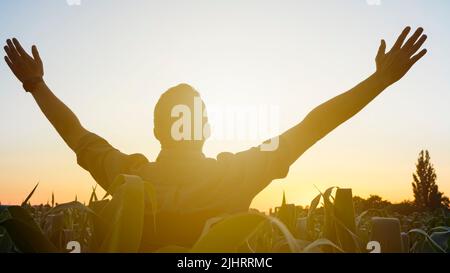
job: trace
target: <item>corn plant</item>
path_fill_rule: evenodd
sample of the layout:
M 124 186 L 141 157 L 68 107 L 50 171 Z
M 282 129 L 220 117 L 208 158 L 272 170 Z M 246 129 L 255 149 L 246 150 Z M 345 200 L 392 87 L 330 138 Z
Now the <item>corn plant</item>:
M 197 253 L 220 252 L 270 253 L 277 252 L 363 252 L 368 252 L 367 246 L 370 241 L 380 242 L 381 252 L 450 252 L 449 244 L 450 236 L 450 218 L 447 210 L 431 212 L 415 212 L 410 215 L 403 215 L 382 209 L 370 209 L 357 215 L 355 213 L 351 190 L 332 187 L 317 195 L 311 202 L 308 209 L 303 209 L 287 203 L 285 193 L 281 205 L 273 214 L 268 215 L 254 211 L 216 217 L 207 221 L 199 238 L 190 246 L 169 245 L 159 248 L 155 252 Z M 143 181 L 140 177 L 120 174 L 102 199 L 97 198 L 96 187 L 93 187 L 88 206 L 84 205 L 77 201 L 56 205 L 53 192 L 51 205 L 30 206 L 30 200 L 38 185 L 34 187 L 21 206 L 0 206 L 0 252 L 68 252 L 67 245 L 68 241 L 79 241 L 82 252 L 140 252 L 143 242 L 143 232 L 147 229 L 158 230 L 156 193 L 151 183 Z M 144 215 L 148 211 L 153 217 L 153 226 L 144 226 Z M 110 195 L 113 199 L 106 199 Z

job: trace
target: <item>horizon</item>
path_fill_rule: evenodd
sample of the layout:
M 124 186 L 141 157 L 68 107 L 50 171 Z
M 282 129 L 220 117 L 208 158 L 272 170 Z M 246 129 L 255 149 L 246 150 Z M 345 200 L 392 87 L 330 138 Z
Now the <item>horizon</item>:
M 414 203 L 413 202 L 415 201 L 411 199 L 407 199 L 396 202 L 392 202 L 391 200 L 384 199 L 383 197 L 376 194 L 368 194 L 370 195 L 365 197 L 357 195 L 353 195 L 353 198 L 361 198 L 365 200 L 366 200 L 371 197 L 376 196 L 381 197 L 382 201 L 386 201 L 392 204 L 400 204 L 406 202 Z M 302 207 L 303 209 L 307 209 L 310 205 L 310 203 L 306 204 L 299 204 L 291 202 L 290 202 L 288 198 L 284 198 L 286 199 L 286 204 L 289 205 L 294 205 L 297 207 Z M 80 201 L 76 195 L 74 199 L 75 200 L 60 203 L 56 201 L 56 196 L 54 206 L 56 206 L 70 202 L 78 201 L 79 202 L 83 204 L 87 204 L 89 200 L 85 201 Z M 34 204 L 30 201 L 28 201 L 27 205 L 28 204 L 32 206 L 45 206 L 47 205 L 52 206 L 50 199 L 48 199 L 46 203 Z M 272 207 L 270 207 L 265 210 L 259 211 L 261 212 L 268 213 L 270 209 L 271 210 L 277 208 L 278 208 L 282 205 L 283 197 L 283 195 L 281 199 L 279 203 L 279 205 L 275 205 Z M 19 205 L 24 202 L 22 202 L 20 202 L 16 204 L 3 204 L 0 199 L 0 205 Z M 254 209 L 259 210 L 259 209 L 253 207 L 249 207 L 250 210 Z M 105 198 L 107 199 L 111 199 L 111 195 Z M 322 202 L 318 207 L 319 208 L 323 206 Z M 283 193 L 284 197 L 286 194 L 284 191 Z M 36 190 L 37 190 L 39 186 L 37 186 Z M 31 196 L 30 200 L 33 198 Z M 320 192 L 316 193 L 319 194 Z M 26 197 L 24 200 L 25 201 Z

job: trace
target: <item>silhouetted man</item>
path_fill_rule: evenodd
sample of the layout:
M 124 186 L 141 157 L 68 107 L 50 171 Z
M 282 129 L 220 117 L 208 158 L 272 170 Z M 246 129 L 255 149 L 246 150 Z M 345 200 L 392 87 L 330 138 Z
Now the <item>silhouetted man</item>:
M 173 136 L 172 126 L 177 117 L 172 117 L 172 111 L 176 105 L 184 105 L 194 109 L 193 100 L 200 94 L 187 84 L 181 84 L 170 89 L 163 94 L 155 107 L 154 118 L 154 134 L 161 144 L 161 151 L 155 162 L 151 162 L 141 154 L 125 154 L 116 149 L 105 140 L 85 129 L 73 112 L 52 93 L 43 80 L 44 71 L 42 62 L 36 47 L 32 46 L 32 56 L 28 55 L 16 39 L 7 40 L 5 60 L 12 71 L 23 84 L 24 89 L 31 93 L 44 114 L 67 144 L 77 155 L 78 164 L 88 171 L 106 191 L 118 174 L 130 174 L 137 175 L 154 184 L 157 194 L 158 208 L 162 216 L 158 223 L 162 225 L 161 234 L 150 234 L 147 238 L 153 246 L 172 244 L 189 245 L 198 237 L 206 219 L 217 215 L 248 210 L 251 200 L 273 180 L 286 177 L 290 166 L 309 148 L 341 124 L 356 114 L 384 90 L 402 78 L 416 62 L 426 54 L 426 49 L 419 51 L 427 38 L 421 27 L 406 41 L 411 27 L 406 27 L 390 51 L 386 53 L 386 43 L 382 39 L 376 59 L 376 72 L 350 90 L 322 104 L 309 113 L 303 121 L 279 136 L 278 148 L 272 151 L 265 151 L 258 146 L 239 153 L 221 153 L 214 159 L 205 157 L 202 148 L 206 137 L 176 140 Z M 201 128 L 207 128 L 207 117 L 201 119 Z M 193 134 L 195 128 L 191 128 Z

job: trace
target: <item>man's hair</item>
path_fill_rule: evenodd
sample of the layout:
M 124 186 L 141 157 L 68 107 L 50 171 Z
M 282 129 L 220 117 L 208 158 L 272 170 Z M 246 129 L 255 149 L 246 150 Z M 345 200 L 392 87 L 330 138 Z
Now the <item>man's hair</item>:
M 154 132 L 162 146 L 172 146 L 180 144 L 192 146 L 192 145 L 201 147 L 204 141 L 188 141 L 184 140 L 180 141 L 175 141 L 171 135 L 171 128 L 174 122 L 177 118 L 172 117 L 171 114 L 173 108 L 178 105 L 187 105 L 191 110 L 191 115 L 194 115 L 194 98 L 196 97 L 200 98 L 200 94 L 190 85 L 183 83 L 169 89 L 162 94 L 155 107 L 154 112 Z M 191 116 L 191 121 L 193 121 L 194 116 Z M 202 100 L 203 109 L 204 108 L 204 104 Z

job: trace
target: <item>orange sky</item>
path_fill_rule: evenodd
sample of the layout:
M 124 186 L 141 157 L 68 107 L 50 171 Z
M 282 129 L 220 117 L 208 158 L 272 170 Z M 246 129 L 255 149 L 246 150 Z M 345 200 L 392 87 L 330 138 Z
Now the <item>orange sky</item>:
M 450 108 L 449 56 L 448 1 L 383 1 L 381 6 L 369 6 L 366 1 L 353 0 L 344 2 L 316 1 L 285 1 L 281 4 L 273 1 L 159 1 L 154 2 L 142 1 L 128 5 L 121 1 L 83 1 L 81 6 L 69 6 L 63 1 L 46 2 L 28 1 L 0 3 L 0 30 L 2 40 L 16 35 L 28 46 L 35 42 L 40 49 L 46 71 L 46 81 L 56 94 L 71 107 L 88 129 L 104 137 L 124 152 L 141 152 L 154 161 L 159 150 L 158 142 L 152 136 L 153 107 L 162 91 L 181 82 L 187 82 L 199 90 L 207 104 L 228 106 L 275 105 L 280 108 L 280 132 L 293 126 L 318 104 L 354 86 L 374 71 L 374 59 L 381 37 L 391 44 L 404 25 L 423 26 L 429 37 L 427 44 L 430 53 L 400 82 L 385 92 L 356 117 L 336 130 L 302 156 L 291 168 L 289 176 L 281 181 L 275 181 L 254 200 L 252 206 L 264 210 L 279 204 L 284 190 L 289 202 L 307 204 L 317 193 L 314 185 L 321 189 L 336 186 L 352 188 L 355 194 L 365 197 L 373 193 L 395 202 L 412 198 L 411 182 L 417 156 L 421 149 L 429 149 L 437 171 L 440 190 L 450 195 Z M 0 67 L 0 155 L 0 201 L 4 204 L 20 203 L 39 180 L 40 185 L 31 201 L 35 203 L 46 203 L 54 191 L 57 202 L 88 199 L 94 180 L 76 164 L 75 157 L 44 118 L 30 96 L 22 91 L 20 86 L 3 63 Z M 260 141 L 217 141 L 205 145 L 205 155 L 213 156 L 222 151 L 240 151 Z

